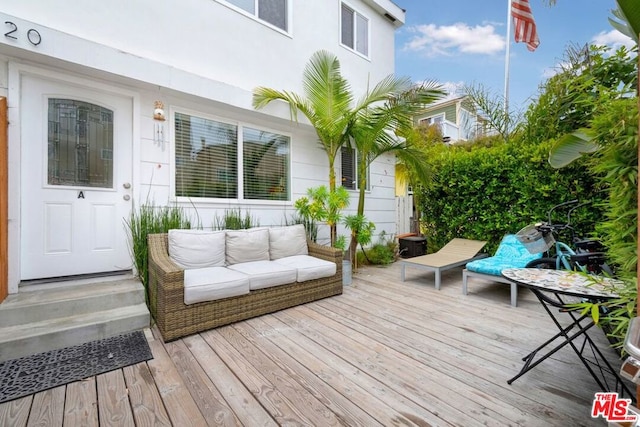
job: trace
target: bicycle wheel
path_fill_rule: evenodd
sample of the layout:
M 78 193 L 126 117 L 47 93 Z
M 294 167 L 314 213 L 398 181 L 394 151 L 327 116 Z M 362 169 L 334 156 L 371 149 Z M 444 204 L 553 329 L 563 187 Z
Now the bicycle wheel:
M 546 258 L 542 258 L 531 261 L 526 265 L 526 268 L 530 268 L 549 269 L 556 270 L 556 260 L 557 259 L 548 257 Z

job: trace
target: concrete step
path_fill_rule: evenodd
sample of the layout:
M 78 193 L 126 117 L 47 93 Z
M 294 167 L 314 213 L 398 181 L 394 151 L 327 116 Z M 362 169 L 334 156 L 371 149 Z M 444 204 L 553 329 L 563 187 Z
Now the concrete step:
M 30 323 L 0 328 L 0 362 L 21 357 L 43 352 L 80 344 L 113 336 L 120 334 L 144 329 L 149 327 L 149 313 L 145 303 L 113 309 L 94 312 Z
M 131 278 L 98 283 L 78 285 L 71 285 L 55 288 L 40 288 L 33 290 L 22 290 L 17 294 L 9 295 L 0 306 L 0 324 L 4 327 L 65 317 L 143 303 L 145 302 L 144 289 L 139 280 Z
M 136 279 L 128 276 L 103 282 L 57 284 L 32 286 L 6 298 L 0 305 L 0 362 L 16 358 L 79 344 L 137 330 L 148 328 L 150 324 L 150 316 L 145 301 L 143 285 Z

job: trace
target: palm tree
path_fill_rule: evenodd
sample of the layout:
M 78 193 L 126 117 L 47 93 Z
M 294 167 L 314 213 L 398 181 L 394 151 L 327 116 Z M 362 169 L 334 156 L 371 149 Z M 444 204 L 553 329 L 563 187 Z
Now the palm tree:
M 357 212 L 358 217 L 364 217 L 365 194 L 367 170 L 374 160 L 386 153 L 391 153 L 396 155 L 399 161 L 412 171 L 412 175 L 420 179 L 426 179 L 428 174 L 427 161 L 425 152 L 412 145 L 407 139 L 397 136 L 408 134 L 413 128 L 413 117 L 423 110 L 425 106 L 443 97 L 445 93 L 441 86 L 432 81 L 425 82 L 417 87 L 407 78 L 401 78 L 387 84 L 389 91 L 385 104 L 372 106 L 360 111 L 352 128 L 353 141 L 359 157 L 357 176 L 359 192 Z M 360 230 L 352 230 L 352 236 L 349 253 L 354 254 Z
M 303 73 L 303 85 L 304 95 L 262 87 L 253 90 L 253 107 L 259 109 L 278 99 L 289 104 L 292 120 L 298 121 L 298 111 L 304 115 L 315 129 L 319 139 L 327 155 L 329 164 L 329 191 L 334 193 L 336 186 L 335 161 L 342 146 L 348 142 L 353 133 L 353 128 L 360 113 L 377 104 L 386 102 L 395 96 L 406 91 L 410 83 L 407 79 L 400 79 L 393 76 L 386 77 L 362 98 L 354 102 L 355 98 L 351 91 L 350 84 L 341 76 L 339 59 L 328 51 L 319 51 L 313 54 Z M 336 226 L 332 225 L 330 233 L 332 246 L 336 240 Z

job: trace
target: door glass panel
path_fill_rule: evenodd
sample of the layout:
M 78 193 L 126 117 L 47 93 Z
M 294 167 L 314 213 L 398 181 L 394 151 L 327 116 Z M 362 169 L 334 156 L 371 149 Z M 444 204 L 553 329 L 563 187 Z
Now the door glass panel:
M 97 105 L 77 100 L 51 98 L 48 103 L 48 185 L 55 185 L 106 188 L 113 188 L 113 111 Z

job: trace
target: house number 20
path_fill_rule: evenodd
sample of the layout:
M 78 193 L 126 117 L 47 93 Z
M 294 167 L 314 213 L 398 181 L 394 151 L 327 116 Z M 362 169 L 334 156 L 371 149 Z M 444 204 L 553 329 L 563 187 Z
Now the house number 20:
M 32 45 L 36 46 L 40 44 L 42 40 L 39 32 L 35 29 L 29 29 L 27 32 L 27 39 Z M 5 24 L 9 26 L 10 30 L 4 33 L 5 37 L 16 40 L 18 39 L 17 34 L 18 30 L 18 26 L 14 23 L 10 21 L 5 21 Z

